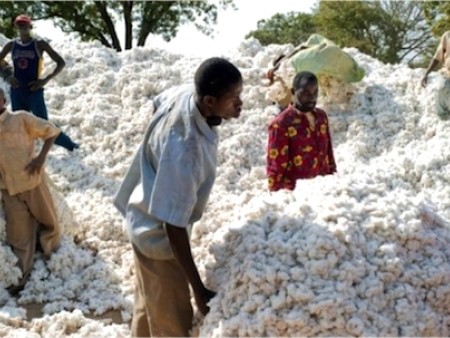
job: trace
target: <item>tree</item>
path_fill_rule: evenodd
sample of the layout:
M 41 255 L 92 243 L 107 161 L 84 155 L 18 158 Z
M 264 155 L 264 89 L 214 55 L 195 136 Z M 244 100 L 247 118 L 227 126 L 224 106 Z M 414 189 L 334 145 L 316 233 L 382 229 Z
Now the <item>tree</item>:
M 444 1 L 426 1 L 422 3 L 422 7 L 424 11 L 424 14 L 428 22 L 431 26 L 432 31 L 435 37 L 439 37 L 446 31 L 450 30 L 450 2 Z
M 264 45 L 275 43 L 283 44 L 290 43 L 297 45 L 307 40 L 310 34 L 318 33 L 326 37 L 342 47 L 356 47 L 362 52 L 372 56 L 384 62 L 397 63 L 405 61 L 411 64 L 429 58 L 432 48 L 436 43 L 430 28 L 430 22 L 443 13 L 448 15 L 442 22 L 442 28 L 445 22 L 450 29 L 450 2 L 428 1 L 390 1 L 386 0 L 374 1 L 369 0 L 359 1 L 319 1 L 312 14 L 301 13 L 277 14 L 267 20 L 258 21 L 258 28 L 246 35 L 255 37 Z M 424 4 L 435 3 L 433 6 L 429 5 L 428 22 L 424 8 Z
M 420 2 L 416 1 L 321 1 L 315 14 L 317 27 L 319 32 L 342 46 L 351 46 L 384 62 L 397 63 L 403 61 L 413 62 L 416 58 L 428 53 L 430 44 L 435 44 L 430 27 L 427 22 Z
M 276 14 L 269 19 L 260 20 L 257 24 L 257 29 L 247 34 L 245 38 L 253 37 L 259 40 L 262 45 L 268 45 L 273 43 L 284 44 L 290 43 L 297 45 L 307 40 L 309 36 L 315 32 L 314 18 L 312 14 L 291 12 L 287 14 Z
M 131 49 L 135 40 L 138 46 L 143 46 L 149 35 L 154 34 L 160 35 L 167 41 L 173 38 L 176 34 L 180 25 L 189 22 L 193 22 L 197 28 L 206 34 L 212 34 L 211 25 L 216 22 L 218 7 L 232 6 L 232 0 L 219 0 L 218 5 L 203 1 L 56 1 L 3 1 L 0 10 L 0 27 L 6 36 L 13 37 L 12 21 L 18 13 L 28 13 L 35 20 L 50 19 L 65 32 L 77 32 L 83 41 L 99 40 L 103 45 L 121 51 L 122 47 L 115 28 L 120 19 L 125 24 L 125 49 Z

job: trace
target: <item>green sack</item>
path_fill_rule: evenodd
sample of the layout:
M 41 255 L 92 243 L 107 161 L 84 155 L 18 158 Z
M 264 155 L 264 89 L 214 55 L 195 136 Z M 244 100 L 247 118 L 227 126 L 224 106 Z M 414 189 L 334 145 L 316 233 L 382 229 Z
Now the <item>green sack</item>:
M 302 47 L 305 47 L 292 56 L 290 61 L 297 73 L 301 71 L 309 71 L 313 73 L 317 76 L 331 76 L 341 80 L 347 83 L 358 82 L 364 77 L 365 73 L 364 71 L 349 54 L 345 52 L 331 41 L 318 34 L 313 34 Z

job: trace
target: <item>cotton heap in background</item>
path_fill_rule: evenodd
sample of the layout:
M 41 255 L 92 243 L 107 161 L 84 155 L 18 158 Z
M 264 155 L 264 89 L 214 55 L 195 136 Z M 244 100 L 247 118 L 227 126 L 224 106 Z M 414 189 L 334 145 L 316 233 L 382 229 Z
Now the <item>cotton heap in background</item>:
M 439 75 L 431 76 L 427 89 L 419 87 L 423 70 L 412 70 L 403 65 L 386 65 L 353 49 L 345 49 L 365 71 L 366 75 L 355 87 L 355 93 L 347 105 L 328 104 L 320 106 L 328 112 L 339 174 L 298 182 L 295 192 L 268 193 L 265 172 L 265 152 L 268 123 L 278 111 L 265 100 L 267 88 L 263 77 L 273 59 L 292 50 L 291 45 L 262 47 L 256 40 L 245 40 L 233 54 L 225 55 L 240 68 L 245 80 L 241 118 L 222 124 L 217 177 L 206 214 L 194 228 L 191 247 L 206 286 L 219 292 L 210 304 L 211 310 L 205 320 L 197 319 L 193 334 L 204 336 L 385 336 L 448 336 L 450 321 L 450 224 L 450 122 L 439 120 L 434 110 L 435 90 L 439 84 Z M 191 81 L 196 68 L 202 60 L 148 48 L 137 48 L 119 54 L 96 43 L 71 43 L 52 45 L 67 60 L 65 70 L 50 82 L 45 92 L 50 118 L 83 146 L 72 155 L 55 146 L 48 157 L 47 172 L 52 179 L 66 233 L 62 246 L 46 264 L 38 255 L 30 280 L 19 298 L 11 298 L 5 289 L 19 278 L 14 255 L 4 243 L 4 214 L 0 216 L 0 337 L 57 337 L 124 337 L 130 334 L 128 326 L 132 313 L 134 279 L 132 252 L 120 216 L 111 202 L 152 115 L 152 98 L 166 88 Z M 103 315 L 109 310 L 120 311 L 122 323 L 94 320 L 91 315 Z M 42 303 L 45 317 L 26 320 L 27 310 L 33 303 Z

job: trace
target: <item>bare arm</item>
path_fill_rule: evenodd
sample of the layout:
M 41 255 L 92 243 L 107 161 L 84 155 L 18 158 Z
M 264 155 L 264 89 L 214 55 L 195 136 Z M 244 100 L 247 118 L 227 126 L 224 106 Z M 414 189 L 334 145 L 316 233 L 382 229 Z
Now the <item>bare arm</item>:
M 427 78 L 429 74 L 439 63 L 439 61 L 433 58 L 430 62 L 430 63 L 422 79 L 421 83 L 423 87 L 425 87 L 427 83 Z
M 5 60 L 6 55 L 11 52 L 13 44 L 13 41 L 9 41 L 3 48 L 0 52 L 0 76 L 13 87 L 17 87 L 21 84 L 17 81 L 13 75 L 14 74 L 13 69 Z
M 5 80 L 11 76 L 13 75 L 13 70 L 12 68 L 6 61 L 2 60 L 0 62 L 0 76 Z
M 200 311 L 205 315 L 209 310 L 206 304 L 216 294 L 212 291 L 207 289 L 204 285 L 201 279 L 192 256 L 188 235 L 186 229 L 167 224 L 166 227 L 167 233 L 172 250 L 174 254 L 175 258 L 182 268 L 194 292 L 195 299 Z
M 56 66 L 52 73 L 50 74 L 45 78 L 46 82 L 47 82 L 54 77 L 60 73 L 65 66 L 65 62 L 63 58 L 45 41 L 43 40 L 39 40 L 38 43 L 38 47 L 40 51 L 45 51 L 57 65 Z
M 12 49 L 13 43 L 13 41 L 10 41 L 6 43 L 6 44 L 0 52 L 0 62 L 3 62 L 8 53 L 10 53 Z
M 37 157 L 36 157 L 26 166 L 25 170 L 31 175 L 35 174 L 40 172 L 45 162 L 48 153 L 52 147 L 58 135 L 56 135 L 46 139 L 42 148 L 40 152 Z
M 65 65 L 65 61 L 47 42 L 43 40 L 39 40 L 37 43 L 39 51 L 43 52 L 44 51 L 48 53 L 52 60 L 56 62 L 56 66 L 52 73 L 47 76 L 47 77 L 42 79 L 38 79 L 34 81 L 32 81 L 27 85 L 30 85 L 30 89 L 33 91 L 43 88 L 49 81 L 51 79 L 61 72 Z

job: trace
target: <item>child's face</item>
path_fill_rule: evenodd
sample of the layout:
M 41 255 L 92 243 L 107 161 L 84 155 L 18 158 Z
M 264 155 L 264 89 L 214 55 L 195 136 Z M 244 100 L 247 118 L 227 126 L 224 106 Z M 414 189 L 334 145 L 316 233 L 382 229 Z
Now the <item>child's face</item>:
M 308 84 L 293 93 L 294 95 L 294 103 L 297 109 L 303 112 L 307 112 L 312 111 L 315 107 L 317 102 L 318 94 L 318 83 L 312 83 Z
M 225 119 L 235 118 L 239 117 L 242 107 L 243 102 L 240 97 L 242 90 L 243 86 L 242 82 L 240 82 L 230 88 L 226 93 L 219 98 L 214 98 L 210 104 L 211 105 L 210 109 L 214 114 L 216 116 Z
M 32 28 L 31 24 L 22 22 L 18 22 L 20 23 L 15 24 L 15 26 L 20 36 L 24 36 L 29 35 Z

